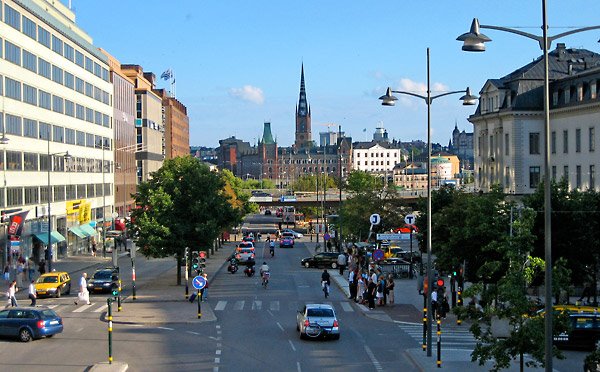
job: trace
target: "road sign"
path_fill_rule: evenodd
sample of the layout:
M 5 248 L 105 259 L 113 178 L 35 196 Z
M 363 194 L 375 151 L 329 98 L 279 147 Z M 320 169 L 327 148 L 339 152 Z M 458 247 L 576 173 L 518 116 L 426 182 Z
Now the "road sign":
M 370 223 L 373 225 L 378 225 L 381 221 L 380 215 L 378 214 L 372 214 L 369 219 Z
M 384 254 L 383 250 L 379 249 L 377 249 L 373 251 L 373 259 L 377 261 L 383 260 L 384 258 Z
M 407 235 L 405 234 L 392 234 L 378 233 L 376 236 L 377 240 L 381 240 L 396 241 L 403 240 L 407 239 L 402 235 Z
M 411 225 L 415 223 L 416 218 L 414 214 L 410 214 L 406 215 L 404 220 L 406 224 Z
M 192 283 L 193 287 L 199 290 L 203 289 L 206 285 L 206 280 L 204 277 L 200 276 L 197 276 L 193 278 Z
M 329 233 L 325 233 L 323 237 L 324 240 L 327 241 L 331 238 L 330 234 Z

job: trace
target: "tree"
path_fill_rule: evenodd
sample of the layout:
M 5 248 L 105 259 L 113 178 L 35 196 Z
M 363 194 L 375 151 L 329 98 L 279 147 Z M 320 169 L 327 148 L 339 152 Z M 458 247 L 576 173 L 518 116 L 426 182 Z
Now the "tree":
M 132 211 L 129 229 L 137 246 L 141 247 L 139 252 L 148 257 L 166 257 L 174 255 L 178 261 L 177 283 L 181 284 L 181 274 L 180 269 L 185 248 L 198 249 L 208 249 L 225 228 L 239 223 L 243 214 L 243 202 L 233 199 L 231 190 L 227 191 L 226 186 L 231 186 L 228 180 L 191 157 L 187 156 L 166 160 L 161 168 L 151 174 L 151 179 L 141 183 L 135 197 L 136 208 Z
M 354 193 L 358 194 L 368 192 L 372 192 L 381 189 L 381 183 L 377 180 L 378 179 L 365 171 L 353 170 L 348 176 L 346 183 L 346 188 L 348 192 Z

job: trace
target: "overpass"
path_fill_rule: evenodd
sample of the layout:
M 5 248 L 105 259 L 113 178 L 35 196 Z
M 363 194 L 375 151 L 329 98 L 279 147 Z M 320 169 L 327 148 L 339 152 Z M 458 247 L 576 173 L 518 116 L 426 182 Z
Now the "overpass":
M 340 199 L 339 193 L 327 193 L 324 201 L 323 197 L 320 193 L 318 201 L 316 195 L 296 196 L 295 200 L 291 201 L 292 200 L 281 201 L 279 197 L 272 196 L 268 197 L 251 197 L 249 201 L 257 204 L 262 207 L 276 207 L 285 205 L 301 207 L 321 206 L 323 204 L 327 207 L 335 207 L 339 205 Z M 403 191 L 399 192 L 399 197 L 408 204 L 415 205 L 420 197 L 425 198 L 426 196 L 426 190 L 421 191 Z M 346 200 L 347 194 L 342 192 L 342 203 Z

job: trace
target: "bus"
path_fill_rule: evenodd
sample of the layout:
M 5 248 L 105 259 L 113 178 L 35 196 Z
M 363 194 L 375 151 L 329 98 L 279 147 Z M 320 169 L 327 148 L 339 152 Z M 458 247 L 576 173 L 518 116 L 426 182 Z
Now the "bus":
M 295 207 L 291 206 L 284 206 L 283 208 L 282 217 L 282 221 L 286 223 L 293 223 L 295 226 Z

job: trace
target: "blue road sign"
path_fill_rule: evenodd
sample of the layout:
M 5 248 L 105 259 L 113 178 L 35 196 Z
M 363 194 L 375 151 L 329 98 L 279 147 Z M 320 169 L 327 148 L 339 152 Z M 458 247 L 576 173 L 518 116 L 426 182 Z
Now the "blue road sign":
M 325 233 L 323 237 L 324 240 L 326 241 L 330 240 L 331 237 L 329 233 Z
M 192 284 L 194 288 L 199 290 L 203 289 L 206 285 L 206 280 L 204 277 L 200 276 L 193 277 Z
M 383 260 L 384 256 L 384 252 L 380 249 L 376 249 L 373 253 L 373 259 L 377 261 Z

